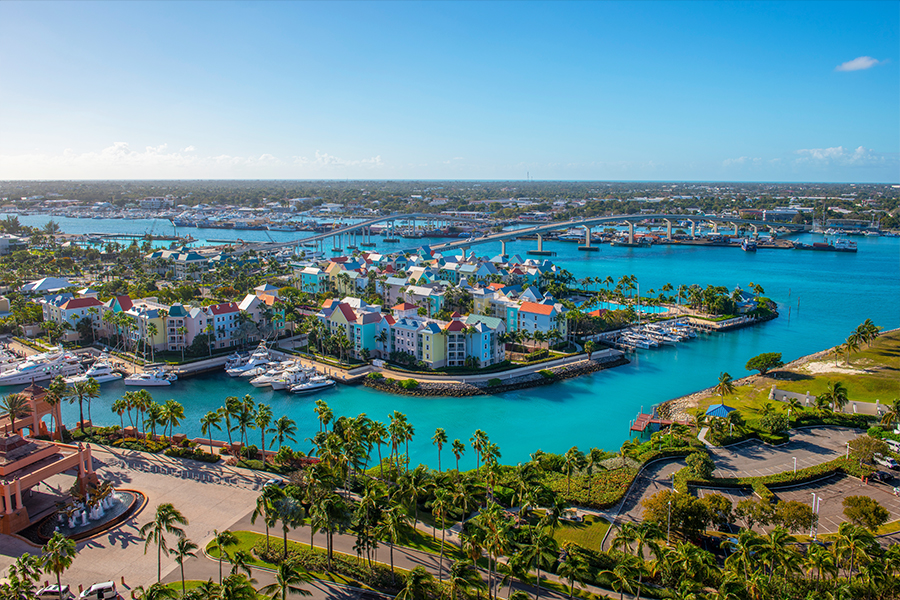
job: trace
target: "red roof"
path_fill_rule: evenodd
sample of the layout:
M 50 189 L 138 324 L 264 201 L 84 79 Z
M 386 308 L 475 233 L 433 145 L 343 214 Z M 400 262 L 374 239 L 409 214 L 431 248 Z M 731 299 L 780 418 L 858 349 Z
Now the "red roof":
M 356 321 L 357 317 L 352 308 L 349 304 L 345 303 L 340 303 L 337 308 L 341 311 L 345 318 L 349 322 Z
M 95 306 L 102 306 L 102 303 L 94 297 L 84 297 L 82 298 L 77 298 L 71 299 L 64 303 L 61 307 L 64 310 L 85 308 Z
M 322 308 L 329 308 L 334 304 L 338 302 L 338 300 L 336 299 L 331 298 L 325 300 L 322 305 Z
M 393 307 L 392 310 L 397 310 L 404 311 L 417 308 L 417 306 L 406 302 L 403 302 Z
M 530 302 L 523 302 L 520 308 L 520 312 L 539 314 L 547 316 L 551 315 L 554 308 L 552 305 L 547 305 Z
M 117 296 L 116 299 L 121 309 L 124 311 L 130 310 L 133 306 L 133 302 L 129 295 L 123 295 L 121 296 Z
M 218 315 L 236 312 L 240 310 L 237 304 L 233 302 L 223 303 L 209 306 L 209 310 L 211 311 L 213 315 Z
M 384 320 L 389 324 L 392 325 L 396 323 L 396 319 L 393 316 L 389 315 L 383 315 Z
M 587 313 L 588 318 L 589 317 L 602 317 L 607 311 L 608 313 L 607 309 L 598 309 Z
M 488 285 L 488 288 L 495 291 L 501 289 L 506 286 L 502 283 L 499 283 L 495 282 Z
M 457 311 L 454 311 L 451 316 L 451 318 L 461 318 L 462 315 Z
M 466 325 L 460 321 L 451 321 L 445 329 L 445 331 L 454 332 L 462 331 L 466 329 Z

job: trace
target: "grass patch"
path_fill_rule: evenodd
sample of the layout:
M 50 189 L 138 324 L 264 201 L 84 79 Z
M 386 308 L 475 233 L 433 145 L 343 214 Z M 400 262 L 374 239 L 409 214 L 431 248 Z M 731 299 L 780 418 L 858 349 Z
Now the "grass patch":
M 573 542 L 584 548 L 594 550 L 598 552 L 602 550 L 602 540 L 610 526 L 608 521 L 598 516 L 586 515 L 583 522 L 575 522 L 567 521 L 561 522 L 560 527 L 555 530 L 553 534 L 554 537 L 560 545 L 567 541 Z
M 242 550 L 251 554 L 252 558 L 251 562 L 252 566 L 276 570 L 279 566 L 259 559 L 252 551 L 257 542 L 265 540 L 265 535 L 247 531 L 234 531 L 234 535 L 238 540 L 237 546 L 230 546 L 227 550 L 231 553 Z M 363 583 L 336 573 L 311 571 L 311 575 L 317 579 L 368 589 L 372 589 Z M 206 546 L 206 553 L 218 561 L 219 553 L 213 541 Z M 276 536 L 270 536 L 270 544 L 276 548 L 283 548 L 283 539 Z M 288 548 L 299 548 L 310 549 L 309 544 L 288 540 Z M 223 573 L 229 571 L 230 567 L 226 558 L 223 562 Z M 324 555 L 325 551 L 319 548 L 312 548 L 313 552 Z M 350 557 L 355 560 L 356 556 Z M 336 555 L 341 553 L 335 551 Z

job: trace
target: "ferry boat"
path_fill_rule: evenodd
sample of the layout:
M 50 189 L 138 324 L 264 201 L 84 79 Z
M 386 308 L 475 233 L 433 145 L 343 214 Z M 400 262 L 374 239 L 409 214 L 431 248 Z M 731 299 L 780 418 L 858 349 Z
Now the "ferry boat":
M 94 363 L 86 372 L 82 374 L 64 378 L 65 382 L 70 385 L 72 384 L 86 381 L 92 378 L 99 383 L 105 383 L 113 381 L 117 381 L 123 378 L 123 374 L 114 371 L 112 366 L 106 359 L 102 358 Z
M 129 386 L 148 387 L 169 386 L 178 379 L 176 373 L 167 373 L 157 368 L 156 370 L 133 374 L 124 379 L 124 385 Z
M 754 241 L 747 238 L 744 238 L 741 244 L 742 250 L 746 252 L 757 252 L 757 243 Z
M 294 394 L 306 394 L 329 389 L 335 385 L 335 382 L 329 378 L 321 375 L 317 375 L 311 378 L 307 382 L 292 386 L 289 391 Z
M 842 239 L 837 239 L 833 245 L 833 250 L 841 252 L 857 252 L 857 246 L 856 242 L 850 240 Z
M 0 386 L 23 385 L 52 379 L 58 376 L 67 377 L 80 373 L 81 367 L 78 357 L 59 351 L 39 354 L 33 356 L 9 370 L 0 373 Z

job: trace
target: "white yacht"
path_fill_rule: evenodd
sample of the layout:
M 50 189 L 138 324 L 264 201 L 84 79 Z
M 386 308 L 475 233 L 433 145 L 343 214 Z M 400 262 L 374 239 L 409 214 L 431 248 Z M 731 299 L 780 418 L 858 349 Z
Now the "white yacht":
M 137 373 L 125 378 L 123 383 L 127 386 L 150 387 L 165 386 L 169 386 L 178 379 L 176 373 L 167 373 L 158 369 L 157 370 L 149 371 L 141 373 Z
M 329 378 L 321 375 L 317 375 L 310 378 L 307 382 L 298 384 L 290 387 L 290 392 L 294 394 L 306 394 L 329 389 L 335 385 L 335 382 Z
M 259 367 L 268 365 L 270 361 L 269 354 L 264 341 L 253 353 L 247 362 L 242 365 L 235 367 L 226 369 L 226 373 L 231 377 L 248 376 L 244 374 Z M 263 371 L 256 371 L 252 375 L 258 375 L 265 371 L 264 367 Z
M 81 366 L 77 356 L 60 351 L 38 354 L 32 356 L 12 369 L 0 373 L 0 386 L 23 385 L 35 382 L 50 380 L 58 376 L 66 377 L 74 375 L 80 372 Z
M 108 359 L 102 357 L 92 365 L 87 371 L 82 374 L 64 378 L 65 382 L 70 385 L 78 382 L 87 381 L 90 377 L 99 383 L 105 383 L 122 379 L 122 374 L 114 371 L 112 366 Z
M 298 366 L 287 369 L 275 377 L 271 382 L 271 387 L 275 390 L 288 390 L 292 387 L 305 382 L 310 378 L 316 375 L 315 369 L 310 367 L 307 368 Z

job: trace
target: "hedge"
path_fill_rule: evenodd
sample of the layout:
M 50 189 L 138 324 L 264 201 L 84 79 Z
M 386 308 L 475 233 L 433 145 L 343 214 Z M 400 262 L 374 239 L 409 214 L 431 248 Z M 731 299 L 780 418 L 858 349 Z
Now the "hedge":
M 209 463 L 215 463 L 220 460 L 220 456 L 206 452 L 199 448 L 181 447 L 173 447 L 168 449 L 164 453 L 166 456 L 191 459 Z
M 828 462 L 794 471 L 789 471 L 757 477 L 719 478 L 700 479 L 695 477 L 685 467 L 675 474 L 675 487 L 679 492 L 687 493 L 690 486 L 699 487 L 721 487 L 751 489 L 762 498 L 770 501 L 774 500 L 775 496 L 770 487 L 792 484 L 800 484 L 815 480 L 837 473 L 860 478 L 869 476 L 875 469 L 863 467 L 854 459 L 841 457 Z

